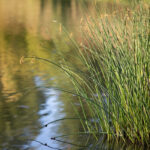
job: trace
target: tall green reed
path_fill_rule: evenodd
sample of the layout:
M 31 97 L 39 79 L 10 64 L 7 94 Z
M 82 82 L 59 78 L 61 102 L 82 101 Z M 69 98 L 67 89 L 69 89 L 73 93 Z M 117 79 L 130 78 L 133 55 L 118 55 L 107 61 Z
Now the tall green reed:
M 45 61 L 54 65 L 62 70 L 70 78 L 75 89 L 76 93 L 72 92 L 72 91 L 60 89 L 61 90 L 71 94 L 75 94 L 79 100 L 82 112 L 78 112 L 77 108 L 75 110 L 78 115 L 86 134 L 87 133 L 92 134 L 97 140 L 100 135 L 105 135 L 110 140 L 113 138 L 120 139 L 134 143 L 140 143 L 149 145 L 150 135 L 150 16 L 149 6 L 145 5 L 139 5 L 133 10 L 126 9 L 128 10 L 121 12 L 117 11 L 110 15 L 105 14 L 95 18 L 91 17 L 85 17 L 82 21 L 82 40 L 79 44 L 74 40 L 70 38 L 76 49 L 77 57 L 79 58 L 81 66 L 77 69 L 71 67 L 70 62 L 69 63 L 64 58 L 64 62 L 59 64 L 46 59 L 35 57 L 31 57 L 33 58 Z
M 82 109 L 84 120 L 81 120 L 85 130 L 89 132 L 92 132 L 95 137 L 101 133 L 106 133 L 109 139 L 115 137 L 130 141 L 133 143 L 149 144 L 150 136 L 150 17 L 149 6 L 145 5 L 139 5 L 132 11 L 128 9 L 122 12 L 115 12 L 110 15 L 104 15 L 95 19 L 91 17 L 86 17 L 84 22 L 82 24 L 82 32 L 83 34 L 82 43 L 78 44 L 72 40 L 76 47 L 78 55 L 82 63 L 82 68 L 84 65 L 84 71 L 77 72 L 69 67 L 63 66 L 73 83 L 77 93 L 80 97 L 79 98 Z M 86 113 L 85 106 L 89 109 L 90 115 Z

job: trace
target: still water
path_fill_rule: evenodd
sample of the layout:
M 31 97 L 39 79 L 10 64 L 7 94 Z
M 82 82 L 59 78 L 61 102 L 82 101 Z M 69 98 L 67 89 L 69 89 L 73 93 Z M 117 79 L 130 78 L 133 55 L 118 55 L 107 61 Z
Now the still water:
M 71 90 L 71 84 L 65 75 L 56 67 L 50 64 L 32 59 L 30 60 L 25 60 L 22 64 L 19 59 L 23 56 L 35 56 L 45 58 L 55 62 L 61 61 L 62 58 L 57 54 L 63 53 L 64 57 L 73 63 L 78 63 L 75 59 L 70 56 L 75 54 L 74 53 L 70 45 L 70 41 L 67 37 L 68 34 L 75 37 L 76 39 L 80 40 L 79 31 L 81 18 L 83 14 L 81 10 L 81 4 L 76 0 L 0 0 L 0 149 L 5 150 L 37 150 L 60 149 L 120 149 L 122 144 L 117 144 L 104 142 L 102 137 L 98 142 L 98 145 L 92 148 L 94 142 L 87 136 L 69 135 L 70 134 L 82 131 L 80 121 L 68 119 L 55 122 L 50 124 L 46 127 L 43 125 L 58 119 L 75 117 L 76 115 L 73 110 L 72 104 L 80 110 L 80 105 L 79 105 L 76 97 L 60 91 L 53 87 L 59 87 Z M 102 3 L 99 5 L 101 9 L 109 9 L 123 7 L 119 4 L 115 5 L 112 3 Z M 92 6 L 90 1 L 86 1 L 85 7 L 87 8 L 89 13 L 95 11 Z M 60 136 L 62 135 L 67 135 L 69 136 L 58 138 L 62 141 L 51 140 L 52 137 Z M 89 147 L 85 148 L 76 146 L 77 145 L 85 145 L 88 143 Z M 63 25 L 68 33 L 62 31 Z M 47 146 L 41 145 L 47 143 Z M 68 143 L 62 142 L 63 141 L 67 141 Z M 69 143 L 74 143 L 74 145 Z

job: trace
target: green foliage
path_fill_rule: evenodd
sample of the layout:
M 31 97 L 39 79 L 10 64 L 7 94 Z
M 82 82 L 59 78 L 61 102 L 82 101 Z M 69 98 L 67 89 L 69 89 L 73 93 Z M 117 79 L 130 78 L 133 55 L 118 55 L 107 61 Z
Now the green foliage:
M 97 138 L 98 133 L 107 133 L 108 140 L 115 137 L 130 141 L 133 143 L 149 144 L 150 136 L 150 63 L 150 17 L 149 6 L 145 5 L 138 5 L 133 12 L 129 10 L 122 12 L 114 12 L 114 14 L 101 16 L 102 17 L 96 19 L 88 17 L 82 23 L 83 38 L 82 43 L 78 44 L 72 40 L 76 47 L 78 55 L 85 69 L 80 71 L 76 71 L 65 65 L 62 68 L 70 78 L 75 88 L 81 104 L 82 114 L 79 115 L 85 118 L 81 121 L 85 130 L 91 133 Z M 85 105 L 90 113 L 90 114 L 86 112 Z
M 91 133 L 97 140 L 100 135 L 106 135 L 110 141 L 114 138 L 132 142 L 133 143 L 149 144 L 150 136 L 150 66 L 150 17 L 149 6 L 145 4 L 137 4 L 133 11 L 129 10 L 130 9 L 117 11 L 109 15 L 105 14 L 100 16 L 98 14 L 96 18 L 86 17 L 81 22 L 83 36 L 81 44 L 79 44 L 69 37 L 76 48 L 76 52 L 77 56 L 80 61 L 80 65 L 79 68 L 72 68 L 69 61 L 68 63 L 64 57 L 64 62 L 56 63 L 47 59 L 33 57 L 33 58 L 45 61 L 54 65 L 63 71 L 71 80 L 77 93 L 61 89 L 63 91 L 74 95 L 78 97 L 80 103 L 81 111 L 76 109 L 76 113 L 78 114 L 85 133 Z

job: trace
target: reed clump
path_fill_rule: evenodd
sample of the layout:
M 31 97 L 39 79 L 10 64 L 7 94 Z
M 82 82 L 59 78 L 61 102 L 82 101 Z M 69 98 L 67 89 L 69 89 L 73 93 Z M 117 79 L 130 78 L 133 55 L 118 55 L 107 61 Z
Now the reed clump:
M 148 145 L 150 140 L 150 16 L 149 6 L 145 5 L 139 5 L 131 11 L 128 9 L 122 13 L 120 12 L 115 12 L 110 15 L 106 15 L 95 18 L 86 17 L 82 23 L 82 43 L 78 44 L 73 41 L 75 43 L 78 55 L 82 64 L 84 71 L 80 68 L 80 71 L 74 71 L 65 65 L 64 68 L 71 79 L 79 98 L 82 109 L 82 117 L 85 117 L 81 121 L 86 132 L 92 133 L 97 138 L 99 134 L 105 134 L 110 139 L 114 137 L 118 139 L 118 138 L 135 143 L 140 143 Z M 87 115 L 85 106 L 88 107 L 88 115 Z

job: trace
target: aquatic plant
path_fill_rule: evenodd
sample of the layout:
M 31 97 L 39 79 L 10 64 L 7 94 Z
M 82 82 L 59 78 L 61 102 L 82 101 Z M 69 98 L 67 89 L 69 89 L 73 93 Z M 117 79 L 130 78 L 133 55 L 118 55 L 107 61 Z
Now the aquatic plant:
M 92 17 L 85 17 L 82 22 L 82 43 L 78 44 L 72 38 L 72 41 L 76 47 L 77 53 L 82 63 L 82 69 L 80 66 L 77 71 L 70 68 L 68 64 L 63 66 L 63 68 L 72 81 L 76 90 L 82 110 L 81 120 L 83 126 L 86 132 L 92 132 L 95 137 L 98 138 L 99 134 L 106 134 L 109 140 L 115 137 L 119 139 L 127 140 L 133 143 L 140 143 L 148 145 L 150 138 L 150 17 L 149 6 L 141 4 L 135 7 L 132 11 L 128 9 L 122 12 L 117 11 L 112 14 L 97 16 L 96 19 Z M 89 114 L 86 112 L 87 106 Z
M 54 65 L 61 69 L 71 80 L 76 92 L 57 88 L 68 93 L 73 94 L 78 97 L 82 112 L 78 112 L 77 108 L 75 110 L 78 115 L 86 134 L 92 134 L 97 140 L 101 134 L 105 136 L 109 139 L 107 140 L 115 139 L 119 139 L 133 143 L 140 143 L 148 146 L 150 138 L 150 16 L 149 5 L 142 4 L 136 6 L 132 11 L 129 9 L 121 11 L 117 11 L 112 14 L 97 15 L 97 18 L 87 17 L 81 20 L 82 39 L 79 43 L 69 37 L 76 49 L 76 55 L 81 63 L 78 69 L 73 67 L 64 57 L 64 62 L 59 64 L 43 58 L 33 57 L 29 57 L 45 61 Z

